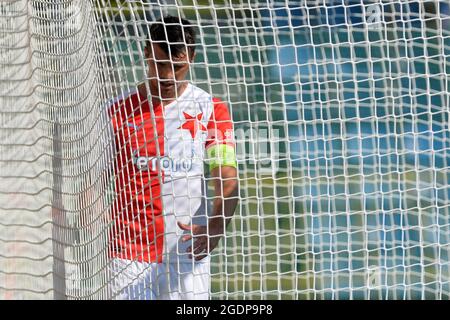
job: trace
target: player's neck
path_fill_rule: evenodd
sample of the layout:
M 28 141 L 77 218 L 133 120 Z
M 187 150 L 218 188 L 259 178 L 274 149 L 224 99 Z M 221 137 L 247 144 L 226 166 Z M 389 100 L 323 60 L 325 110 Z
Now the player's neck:
M 171 98 L 167 98 L 161 99 L 161 98 L 158 93 L 159 93 L 159 89 L 153 91 L 157 91 L 154 94 L 152 89 L 151 92 L 151 97 L 152 101 L 151 102 L 153 106 L 157 106 L 159 105 L 166 106 L 173 102 L 184 93 L 188 86 L 187 82 L 180 85 L 181 86 L 177 89 L 177 93 L 176 97 Z M 144 83 L 143 83 L 138 86 L 138 89 L 141 96 L 147 96 L 147 89 Z

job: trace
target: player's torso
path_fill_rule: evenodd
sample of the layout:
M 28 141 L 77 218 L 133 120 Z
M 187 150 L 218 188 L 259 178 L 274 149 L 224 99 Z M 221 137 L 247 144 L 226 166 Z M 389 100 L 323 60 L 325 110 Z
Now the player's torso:
M 177 226 L 177 221 L 184 223 L 191 223 L 193 216 L 206 214 L 204 206 L 204 196 L 205 188 L 203 180 L 204 156 L 208 121 L 212 112 L 212 101 L 211 96 L 196 87 L 189 85 L 177 101 L 163 107 L 159 106 L 150 108 L 144 97 L 136 93 L 129 96 L 129 102 L 115 117 L 114 125 L 116 134 L 116 144 L 118 148 L 118 174 L 118 184 L 122 190 L 121 195 L 123 200 L 132 203 L 127 212 L 133 216 L 127 220 L 145 219 L 148 226 L 159 217 L 163 216 L 164 226 L 159 229 L 158 233 L 164 232 L 164 253 L 183 250 L 177 244 L 181 231 Z M 161 248 L 156 248 L 156 252 L 163 253 Z M 123 203 L 118 207 L 124 207 Z M 196 223 L 202 223 L 201 219 Z
M 159 105 L 150 109 L 146 101 L 139 101 L 145 98 L 135 93 L 130 97 L 134 102 L 125 109 L 120 116 L 120 120 L 115 123 L 116 139 L 116 144 L 120 145 L 122 157 L 122 165 L 134 166 L 134 171 L 138 172 L 144 178 L 154 175 L 162 174 L 162 182 L 167 183 L 174 179 L 203 174 L 203 164 L 205 144 L 207 136 L 207 124 L 212 111 L 211 97 L 203 91 L 190 85 L 176 101 L 163 107 Z M 129 162 L 131 156 L 132 162 Z

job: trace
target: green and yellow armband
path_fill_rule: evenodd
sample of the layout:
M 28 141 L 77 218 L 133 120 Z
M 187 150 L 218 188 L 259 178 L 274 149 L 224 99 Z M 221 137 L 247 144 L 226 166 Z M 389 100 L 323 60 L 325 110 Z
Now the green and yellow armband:
M 220 166 L 231 166 L 237 168 L 236 156 L 234 147 L 230 145 L 224 144 L 215 144 L 207 149 L 207 158 L 206 160 L 209 165 L 209 169 L 210 171 Z

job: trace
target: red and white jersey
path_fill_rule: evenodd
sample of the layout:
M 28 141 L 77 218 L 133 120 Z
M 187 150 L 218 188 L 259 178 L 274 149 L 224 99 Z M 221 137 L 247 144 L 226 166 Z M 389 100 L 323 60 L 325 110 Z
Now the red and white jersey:
M 114 226 L 111 236 L 111 252 L 114 256 L 125 259 L 149 262 L 176 261 L 191 261 L 185 251 L 190 243 L 181 243 L 180 239 L 183 232 L 177 225 L 177 221 L 187 224 L 206 224 L 207 208 L 205 200 L 206 188 L 204 177 L 204 162 L 206 149 L 216 144 L 232 144 L 233 131 L 229 111 L 225 104 L 201 89 L 189 84 L 180 96 L 173 102 L 165 106 L 158 105 L 153 107 L 147 102 L 147 97 L 137 91 L 131 93 L 114 103 L 110 109 L 115 139 L 116 158 L 115 179 L 116 199 L 114 205 Z

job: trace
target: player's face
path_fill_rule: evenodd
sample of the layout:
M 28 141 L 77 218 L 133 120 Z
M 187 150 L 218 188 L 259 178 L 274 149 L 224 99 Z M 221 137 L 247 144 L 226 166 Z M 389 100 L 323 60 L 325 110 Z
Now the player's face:
M 148 72 L 148 76 L 150 83 L 150 87 L 152 94 L 157 96 L 163 100 L 169 100 L 174 99 L 179 96 L 187 83 L 185 80 L 187 74 L 189 70 L 189 63 L 193 61 L 193 57 L 190 58 L 187 53 L 180 54 L 177 56 L 170 56 L 162 50 L 158 44 L 154 44 L 145 48 L 145 54 L 148 60 L 149 67 Z

